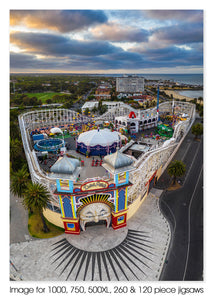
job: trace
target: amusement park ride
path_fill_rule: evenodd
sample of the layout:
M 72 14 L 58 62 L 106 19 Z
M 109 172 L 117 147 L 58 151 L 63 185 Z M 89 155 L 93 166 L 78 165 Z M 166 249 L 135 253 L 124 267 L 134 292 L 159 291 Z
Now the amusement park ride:
M 152 186 L 159 178 L 171 159 L 183 136 L 187 133 L 195 118 L 195 105 L 190 103 L 173 101 L 159 104 L 159 89 L 158 87 L 157 102 L 157 107 L 142 111 L 134 109 L 126 104 L 117 108 L 113 108 L 101 116 L 94 118 L 88 117 L 66 109 L 53 109 L 28 112 L 19 116 L 19 122 L 23 143 L 32 181 L 41 183 L 48 188 L 51 194 L 51 204 L 44 212 L 45 217 L 51 222 L 65 229 L 65 233 L 76 234 L 86 230 L 87 223 L 96 224 L 100 222 L 105 222 L 107 228 L 111 226 L 116 230 L 127 225 L 128 219 L 132 217 L 148 194 Z M 101 165 L 96 167 L 106 171 L 107 176 L 100 177 L 92 175 L 85 179 L 81 179 L 81 172 L 86 168 L 85 164 L 81 165 L 77 155 L 73 158 L 73 152 L 77 150 L 86 156 L 90 156 L 89 171 L 94 161 L 94 157 L 100 156 Z M 41 168 L 38 157 L 42 152 L 53 156 L 59 153 L 59 157 L 50 168 L 48 173 Z M 72 149 L 72 156 L 66 149 L 61 156 L 59 147 L 64 148 L 67 134 L 71 128 L 75 139 L 76 149 Z M 122 144 L 120 130 L 125 134 L 127 131 L 130 135 L 137 134 L 137 139 L 129 139 L 128 143 Z M 53 128 L 59 128 L 64 133 L 59 139 L 49 131 Z M 146 129 L 156 128 L 155 136 L 142 137 L 147 130 Z M 167 117 L 167 124 L 162 122 L 161 115 Z M 137 150 L 137 156 L 132 155 Z

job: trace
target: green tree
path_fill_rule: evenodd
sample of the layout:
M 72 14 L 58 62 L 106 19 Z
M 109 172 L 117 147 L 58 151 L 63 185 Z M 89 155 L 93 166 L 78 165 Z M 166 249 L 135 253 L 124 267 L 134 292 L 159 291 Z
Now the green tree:
M 10 139 L 10 160 L 12 163 L 13 164 L 18 157 L 21 156 L 22 152 L 22 143 L 16 138 L 14 139 Z
M 95 113 L 98 111 L 97 107 L 95 105 L 92 109 L 92 112 Z
M 29 209 L 34 212 L 38 212 L 40 214 L 43 224 L 43 230 L 45 233 L 49 232 L 49 228 L 47 226 L 43 213 L 43 209 L 45 209 L 50 201 L 50 196 L 49 192 L 46 187 L 38 183 L 36 183 L 30 182 L 27 186 L 27 187 L 24 193 L 23 206 L 24 204 L 25 208 Z
M 46 103 L 49 104 L 53 103 L 52 99 L 48 99 L 47 98 Z
M 14 121 L 14 122 L 18 123 L 18 119 L 19 111 L 15 109 L 11 109 L 13 110 L 10 110 L 10 122 Z
M 107 105 L 102 105 L 102 107 L 100 113 L 101 114 L 105 114 L 103 113 L 107 112 L 108 108 Z
M 72 105 L 72 101 L 67 101 L 63 104 L 63 108 L 65 108 L 69 109 Z
M 195 139 L 199 136 L 203 134 L 203 125 L 200 123 L 195 124 L 193 125 L 191 130 L 193 135 L 195 135 Z
M 19 139 L 21 138 L 20 133 L 19 127 L 17 123 L 18 122 L 11 121 L 10 124 L 10 135 L 11 139 L 15 140 L 16 138 Z
M 89 108 L 86 108 L 84 112 L 85 115 L 88 115 L 89 113 Z
M 169 177 L 170 175 L 173 179 L 172 185 L 173 183 L 173 186 L 176 182 L 177 177 L 180 177 L 184 175 L 186 171 L 186 166 L 182 161 L 174 160 L 176 161 L 172 161 L 169 165 L 168 170 Z
M 90 101 L 94 99 L 94 95 L 89 95 L 87 98 L 88 101 Z
M 10 190 L 14 196 L 22 197 L 26 189 L 27 185 L 29 182 L 29 174 L 26 166 L 24 166 L 16 172 L 13 172 L 12 170 L 11 177 Z
M 199 109 L 199 115 L 202 119 L 203 117 L 203 105 L 201 105 Z

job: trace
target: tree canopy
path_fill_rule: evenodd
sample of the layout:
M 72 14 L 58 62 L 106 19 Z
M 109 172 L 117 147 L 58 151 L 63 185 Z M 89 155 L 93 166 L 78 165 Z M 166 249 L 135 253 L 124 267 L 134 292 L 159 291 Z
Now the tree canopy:
M 46 224 L 43 214 L 43 209 L 45 209 L 50 201 L 50 195 L 48 190 L 42 185 L 38 183 L 36 183 L 30 182 L 27 186 L 27 187 L 24 193 L 23 205 L 27 208 L 31 210 L 31 211 L 35 211 L 39 212 L 40 215 L 43 223 L 43 231 L 45 232 L 49 232 L 49 230 Z
M 172 161 L 169 165 L 168 169 L 168 173 L 172 178 L 173 176 L 173 184 L 177 183 L 176 182 L 177 177 L 180 177 L 184 175 L 186 171 L 186 166 L 182 161 L 174 160 L 176 161 Z
M 12 172 L 11 176 L 11 180 L 10 189 L 13 195 L 20 197 L 22 197 L 27 187 L 27 185 L 29 182 L 29 174 L 26 166 L 24 166 L 16 172 Z
M 195 135 L 195 139 L 196 138 L 201 135 L 203 134 L 203 125 L 200 123 L 195 124 L 193 125 L 191 131 L 193 132 L 191 133 Z

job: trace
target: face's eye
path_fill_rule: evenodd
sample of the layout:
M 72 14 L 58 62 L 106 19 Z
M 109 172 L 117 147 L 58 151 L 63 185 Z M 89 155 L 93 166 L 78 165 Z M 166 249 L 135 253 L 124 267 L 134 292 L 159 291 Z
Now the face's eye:
M 108 213 L 105 209 L 102 209 L 99 214 L 99 216 L 102 216 Z
M 85 216 L 85 217 L 90 218 L 94 217 L 93 216 L 92 212 L 87 212 Z

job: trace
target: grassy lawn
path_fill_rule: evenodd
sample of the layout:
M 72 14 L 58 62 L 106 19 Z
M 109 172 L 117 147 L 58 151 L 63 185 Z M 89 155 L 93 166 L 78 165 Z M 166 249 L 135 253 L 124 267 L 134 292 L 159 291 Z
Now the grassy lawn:
M 28 227 L 28 229 L 31 236 L 38 238 L 51 238 L 60 235 L 64 233 L 64 229 L 63 229 L 52 224 L 46 220 L 47 227 L 51 230 L 47 233 L 45 233 L 42 231 L 43 225 L 40 215 L 37 213 L 30 214 L 29 212 Z
M 48 99 L 53 99 L 51 98 L 55 95 L 60 95 L 60 96 L 64 94 L 53 92 L 45 92 L 43 93 L 27 93 L 26 95 L 31 98 L 34 97 L 35 97 L 39 100 L 41 100 L 43 104 L 46 103 L 47 98 Z
M 55 138 L 63 139 L 64 138 L 70 138 L 72 135 L 68 133 L 67 134 L 61 135 L 60 134 L 56 135 L 55 134 Z M 63 132 L 63 127 L 62 130 Z

